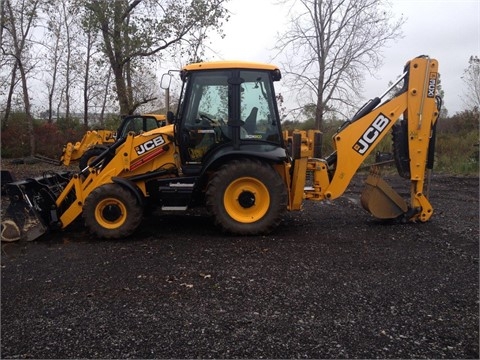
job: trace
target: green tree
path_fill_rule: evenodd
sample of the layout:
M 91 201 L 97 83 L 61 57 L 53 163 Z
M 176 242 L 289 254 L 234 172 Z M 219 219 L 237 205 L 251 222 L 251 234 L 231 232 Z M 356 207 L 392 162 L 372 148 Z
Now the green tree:
M 228 0 L 137 0 L 133 1 L 123 0 L 110 1 L 106 0 L 89 0 L 84 4 L 86 11 L 84 16 L 90 20 L 90 24 L 100 31 L 102 40 L 101 47 L 110 64 L 114 77 L 115 88 L 119 103 L 121 114 L 131 114 L 141 105 L 153 100 L 152 96 L 134 97 L 134 76 L 143 65 L 145 59 L 163 55 L 165 51 L 170 50 L 176 53 L 177 58 L 181 56 L 187 56 L 196 60 L 201 56 L 201 44 L 205 41 L 207 34 L 206 30 L 211 29 L 221 32 L 222 21 L 228 20 L 228 12 L 222 5 Z

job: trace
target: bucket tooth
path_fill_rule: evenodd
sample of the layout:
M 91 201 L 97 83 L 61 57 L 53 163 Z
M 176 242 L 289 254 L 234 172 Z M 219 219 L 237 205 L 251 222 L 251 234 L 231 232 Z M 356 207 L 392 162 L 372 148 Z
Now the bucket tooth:
M 361 195 L 361 203 L 363 208 L 369 212 L 375 217 L 379 219 L 394 219 L 404 214 L 408 211 L 408 206 L 404 199 L 396 192 L 376 173 L 371 173 L 367 178 L 365 182 L 365 187 Z

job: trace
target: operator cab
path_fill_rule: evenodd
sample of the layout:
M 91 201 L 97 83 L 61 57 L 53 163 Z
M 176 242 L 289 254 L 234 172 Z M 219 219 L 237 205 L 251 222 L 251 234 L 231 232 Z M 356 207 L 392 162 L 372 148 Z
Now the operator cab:
M 129 132 L 133 132 L 137 135 L 166 125 L 167 123 L 166 116 L 157 114 L 145 114 L 143 115 L 130 115 L 124 118 L 120 126 L 117 131 L 117 138 L 122 138 L 126 136 Z
M 280 79 L 280 71 L 271 65 L 247 63 L 216 62 L 194 64 L 186 66 L 181 74 L 184 85 L 178 113 L 175 121 L 176 139 L 180 146 L 183 171 L 194 173 L 202 168 L 202 164 L 220 151 L 224 154 L 230 151 L 235 152 L 248 152 L 249 147 L 255 146 L 255 152 L 259 152 L 259 145 L 264 146 L 266 150 L 275 147 L 283 147 L 283 143 L 278 113 L 276 105 L 273 82 Z

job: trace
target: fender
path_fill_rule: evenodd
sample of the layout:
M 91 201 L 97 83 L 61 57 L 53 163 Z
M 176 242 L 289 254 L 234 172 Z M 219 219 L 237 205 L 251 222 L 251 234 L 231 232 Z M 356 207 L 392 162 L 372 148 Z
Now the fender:
M 267 144 L 259 145 L 258 143 L 254 144 L 242 143 L 237 149 L 231 144 L 225 144 L 218 148 L 209 156 L 205 160 L 200 175 L 202 176 L 209 169 L 218 167 L 226 162 L 225 158 L 230 158 L 247 157 L 260 159 L 272 163 L 285 163 L 288 158 L 286 149 L 277 145 Z
M 135 196 L 137 200 L 142 207 L 144 207 L 145 203 L 145 198 L 142 192 L 135 183 L 135 182 L 129 180 L 125 178 L 119 177 L 112 177 L 111 180 L 115 183 L 120 185 L 130 190 Z
M 210 156 L 205 159 L 201 170 L 198 176 L 198 180 L 195 185 L 196 190 L 201 189 L 208 177 L 207 172 L 212 169 L 216 169 L 231 160 L 235 158 L 245 157 L 263 160 L 270 163 L 282 164 L 288 161 L 287 150 L 278 145 L 266 144 L 259 146 L 257 141 L 256 145 L 245 143 L 236 148 L 231 143 L 223 145 L 215 149 Z

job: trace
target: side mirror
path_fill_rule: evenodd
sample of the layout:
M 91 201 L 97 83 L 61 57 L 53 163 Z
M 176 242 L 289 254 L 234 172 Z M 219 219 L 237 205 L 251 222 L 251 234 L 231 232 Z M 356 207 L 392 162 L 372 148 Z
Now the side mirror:
M 161 78 L 160 87 L 165 90 L 169 89 L 170 87 L 172 77 L 171 74 L 167 73 L 164 73 Z

